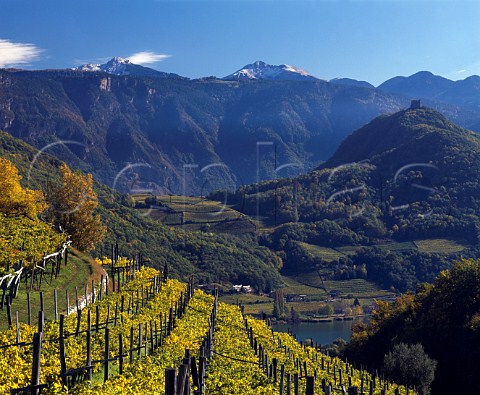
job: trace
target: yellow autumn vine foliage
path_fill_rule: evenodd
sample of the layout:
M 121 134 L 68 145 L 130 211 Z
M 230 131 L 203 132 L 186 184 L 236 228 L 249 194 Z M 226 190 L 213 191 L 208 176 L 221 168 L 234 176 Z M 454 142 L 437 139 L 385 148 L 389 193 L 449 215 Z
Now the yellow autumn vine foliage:
M 329 357 L 310 347 L 301 346 L 290 334 L 275 332 L 263 321 L 243 316 L 239 308 L 219 302 L 214 337 L 214 352 L 208 367 L 206 381 L 206 395 L 276 395 L 279 391 L 279 382 L 267 376 L 251 346 L 247 328 L 251 328 L 255 339 L 262 346 L 270 361 L 277 359 L 279 371 L 283 364 L 286 374 L 299 374 L 299 384 L 301 389 L 305 388 L 305 376 L 316 376 L 315 393 L 322 394 L 322 378 L 333 385 L 333 394 L 341 394 L 340 369 L 343 374 L 343 385 L 363 386 L 366 392 L 374 376 L 365 371 L 360 371 L 338 358 Z M 165 368 L 178 368 L 182 362 L 186 348 L 198 359 L 201 344 L 210 325 L 210 315 L 215 302 L 213 297 L 197 290 L 190 300 L 182 317 L 176 321 L 174 329 L 169 336 L 164 338 L 163 345 L 152 354 L 136 360 L 130 365 L 126 360 L 123 375 L 114 374 L 104 383 L 97 380 L 80 383 L 70 390 L 62 386 L 59 376 L 58 342 L 48 340 L 58 336 L 58 322 L 46 323 L 44 334 L 46 342 L 42 351 L 42 369 L 41 382 L 50 382 L 50 387 L 44 394 L 114 395 L 165 394 Z M 174 280 L 169 280 L 155 297 L 131 312 L 122 314 L 122 320 L 115 326 L 111 326 L 111 339 L 117 339 L 119 334 L 124 334 L 124 350 L 128 348 L 128 333 L 131 326 L 136 327 L 139 323 L 160 322 L 162 316 L 186 289 L 186 285 Z M 29 383 L 31 364 L 31 348 L 10 347 L 0 357 L 0 393 L 7 392 L 12 388 L 17 388 Z M 152 269 L 142 269 L 119 293 L 115 293 L 89 307 L 92 314 L 98 304 L 102 322 L 108 315 L 108 305 L 111 313 L 123 296 L 130 295 L 134 298 L 138 291 L 160 274 Z M 85 361 L 85 335 L 69 337 L 66 343 L 67 364 L 69 368 L 83 365 Z M 102 332 L 92 334 L 92 360 L 101 359 L 104 348 Z M 15 342 L 15 329 L 0 333 L 0 345 Z M 384 393 L 406 395 L 406 388 L 390 382 Z M 21 340 L 30 341 L 35 331 L 34 327 L 21 325 Z M 68 316 L 65 322 L 66 334 L 75 331 L 75 316 Z M 384 384 L 377 379 L 373 395 L 383 394 Z M 111 357 L 119 354 L 118 344 L 112 340 L 110 351 Z M 81 324 L 81 330 L 85 329 L 87 324 L 84 313 Z M 96 364 L 94 371 L 101 371 L 101 364 Z M 415 391 L 410 390 L 410 394 L 415 395 Z M 15 363 L 15 370 L 10 369 Z
M 159 272 L 151 268 L 142 268 L 135 276 L 133 280 L 127 283 L 121 291 L 113 293 L 90 305 L 83 310 L 80 324 L 80 332 L 84 332 L 88 326 L 88 310 L 91 314 L 92 336 L 91 346 L 92 360 L 99 360 L 103 358 L 105 346 L 104 330 L 97 332 L 95 328 L 97 307 L 99 314 L 99 323 L 104 323 L 108 316 L 113 319 L 116 307 L 121 305 L 122 299 L 126 301 L 124 313 L 120 313 L 116 325 L 110 324 L 110 333 L 112 341 L 109 343 L 112 356 L 119 353 L 118 335 L 122 334 L 124 338 L 124 349 L 128 349 L 129 336 L 131 326 L 135 329 L 134 334 L 135 344 L 138 344 L 138 328 L 141 323 L 146 331 L 150 322 L 160 324 L 161 317 L 177 302 L 186 289 L 186 285 L 176 280 L 169 280 L 162 284 L 162 288 L 153 298 L 142 304 L 141 298 L 136 298 L 137 292 L 141 296 L 142 289 L 151 285 L 154 278 L 158 276 Z M 22 387 L 28 385 L 31 375 L 32 355 L 32 347 L 9 347 L 0 350 L 0 394 L 9 393 L 11 389 Z M 54 340 L 58 338 L 59 332 L 59 321 L 49 321 L 44 324 L 41 366 L 41 383 L 50 382 L 51 388 L 44 393 L 47 394 L 66 391 L 62 388 L 60 377 L 59 342 Z M 77 314 L 70 314 L 65 318 L 64 329 L 66 337 L 65 346 L 67 368 L 77 368 L 85 365 L 86 352 L 86 332 L 75 336 L 77 321 Z M 32 341 L 33 335 L 37 330 L 36 326 L 20 324 L 20 340 L 28 343 Z M 16 343 L 16 327 L 0 332 L 0 346 Z M 101 368 L 101 364 L 96 364 L 93 372 L 98 372 Z M 15 369 L 11 369 L 11 363 L 15 363 Z M 127 306 L 132 306 L 128 311 Z
M 124 374 L 114 376 L 104 383 L 91 385 L 87 382 L 81 384 L 69 392 L 57 387 L 55 394 L 61 394 L 68 393 L 82 395 L 160 395 L 165 394 L 165 369 L 179 366 L 185 354 L 185 349 L 189 349 L 192 356 L 198 357 L 201 343 L 209 327 L 209 319 L 213 306 L 213 297 L 201 291 L 196 291 L 190 301 L 182 318 L 177 321 L 174 329 L 164 342 L 163 346 L 153 354 L 126 366 Z
M 351 382 L 353 386 L 357 386 L 360 390 L 363 377 L 364 390 L 366 393 L 373 378 L 369 372 L 354 369 L 351 365 L 337 357 L 330 357 L 309 346 L 301 346 L 289 333 L 275 332 L 263 321 L 258 320 L 251 317 L 247 317 L 248 326 L 252 328 L 254 336 L 263 347 L 271 362 L 275 357 L 278 362 L 278 366 L 284 365 L 286 373 L 294 374 L 299 373 L 299 386 L 305 388 L 306 383 L 305 376 L 316 376 L 315 385 L 315 393 L 322 394 L 323 390 L 321 387 L 322 379 L 332 384 L 334 394 L 342 393 L 342 387 L 340 383 L 340 370 L 342 371 L 343 385 L 348 388 L 348 383 Z M 387 395 L 393 395 L 395 394 L 406 395 L 408 390 L 404 387 L 390 382 L 388 388 L 385 393 Z M 376 379 L 376 384 L 372 394 L 376 395 L 382 395 L 385 388 Z M 409 395 L 416 395 L 416 391 L 410 390 Z M 306 365 L 307 371 L 306 375 L 304 368 Z M 294 363 L 298 360 L 298 364 Z
M 215 332 L 215 354 L 210 362 L 206 384 L 206 395 L 220 395 L 224 394 L 237 395 L 275 395 L 279 394 L 278 387 L 269 380 L 258 364 L 258 359 L 250 345 L 249 339 L 243 324 L 243 317 L 239 307 L 219 302 L 217 321 Z
M 115 265 L 115 267 L 128 267 L 132 261 L 127 258 L 128 257 L 120 256 L 117 261 Z M 110 257 L 104 256 L 100 258 L 95 258 L 96 263 L 100 265 L 110 266 L 112 264 L 112 260 Z

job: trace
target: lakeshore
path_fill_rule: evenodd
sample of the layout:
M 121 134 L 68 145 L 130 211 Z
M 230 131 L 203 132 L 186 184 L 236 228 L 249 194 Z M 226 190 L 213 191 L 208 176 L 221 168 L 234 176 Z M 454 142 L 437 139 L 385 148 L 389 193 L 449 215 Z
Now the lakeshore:
M 272 324 L 272 328 L 276 331 L 283 332 L 291 331 L 296 336 L 299 341 L 312 340 L 322 345 L 331 344 L 337 339 L 342 339 L 346 341 L 350 341 L 352 325 L 357 322 L 368 322 L 371 316 L 363 315 L 364 316 L 352 317 L 345 317 L 346 319 L 340 319 L 328 318 L 324 319 L 303 321 L 296 323 L 280 323 L 280 322 Z

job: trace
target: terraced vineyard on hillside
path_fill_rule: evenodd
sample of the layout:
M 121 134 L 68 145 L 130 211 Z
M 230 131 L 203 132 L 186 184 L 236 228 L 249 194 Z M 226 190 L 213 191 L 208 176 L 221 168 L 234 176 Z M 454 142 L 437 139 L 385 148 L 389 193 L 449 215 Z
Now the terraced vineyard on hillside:
M 7 393 L 18 388 L 29 390 L 43 387 L 42 394 L 182 394 L 276 394 L 293 393 L 294 388 L 298 388 L 298 393 L 307 395 L 328 393 L 339 394 L 348 389 L 349 393 L 368 390 L 373 394 L 406 394 L 407 390 L 339 360 L 322 354 L 314 348 L 302 346 L 289 334 L 273 332 L 266 323 L 244 315 L 240 307 L 217 302 L 217 297 L 193 290 L 192 285 L 170 280 L 164 281 L 159 271 L 144 268 L 135 273 L 135 277 L 117 292 L 104 295 L 77 313 L 35 326 L 20 324 L 0 333 L 0 393 Z M 16 370 L 11 369 L 11 361 L 16 361 Z
M 412 241 L 398 242 L 393 242 L 373 245 L 376 247 L 386 251 L 402 251 L 417 250 L 421 252 L 444 254 L 450 254 L 462 251 L 466 248 L 464 244 L 458 241 L 447 239 L 433 238 L 435 239 L 421 239 Z M 365 246 L 344 246 L 332 248 L 323 247 L 302 242 L 297 242 L 301 247 L 313 255 L 321 257 L 325 262 L 330 262 L 345 255 L 352 255 Z
M 138 207 L 144 206 L 141 210 L 147 215 L 168 226 L 181 227 L 186 230 L 193 231 L 201 230 L 216 233 L 228 233 L 236 235 L 251 234 L 257 229 L 254 223 L 245 215 L 220 202 L 209 200 L 199 197 L 192 197 L 171 195 L 159 196 L 153 197 L 149 195 L 135 195 L 134 199 Z

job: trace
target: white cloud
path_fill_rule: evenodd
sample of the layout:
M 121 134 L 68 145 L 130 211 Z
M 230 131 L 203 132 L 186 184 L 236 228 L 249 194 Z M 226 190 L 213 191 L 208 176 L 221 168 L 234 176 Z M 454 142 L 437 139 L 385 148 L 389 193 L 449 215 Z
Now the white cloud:
M 127 58 L 131 62 L 135 64 L 143 65 L 148 64 L 152 64 L 160 62 L 166 59 L 171 57 L 171 55 L 165 54 L 159 54 L 154 52 L 144 51 L 145 52 L 140 52 L 132 54 L 132 55 Z
M 455 73 L 460 74 L 466 73 L 467 70 L 466 69 L 463 69 L 459 70 Z
M 37 47 L 33 44 L 25 43 L 17 43 L 9 41 L 10 40 L 0 39 L 0 67 L 5 67 L 18 65 L 23 64 L 27 64 L 37 59 L 43 50 Z

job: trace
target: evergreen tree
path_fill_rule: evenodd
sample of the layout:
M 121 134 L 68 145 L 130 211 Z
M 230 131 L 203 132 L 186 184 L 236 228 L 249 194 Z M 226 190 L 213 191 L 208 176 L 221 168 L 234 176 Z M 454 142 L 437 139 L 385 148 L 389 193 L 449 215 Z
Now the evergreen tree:
M 384 356 L 384 368 L 389 378 L 397 382 L 404 383 L 410 387 L 415 386 L 421 395 L 428 395 L 430 392 L 430 386 L 434 379 L 437 362 L 429 357 L 424 350 L 422 345 L 418 343 L 413 345 L 409 345 L 404 343 L 401 343 L 394 346 L 392 351 Z
M 283 318 L 285 318 L 286 314 L 287 314 L 288 310 L 285 305 L 284 296 L 284 292 L 280 289 L 276 291 L 275 290 L 275 295 L 273 312 L 273 316 L 278 319 Z

